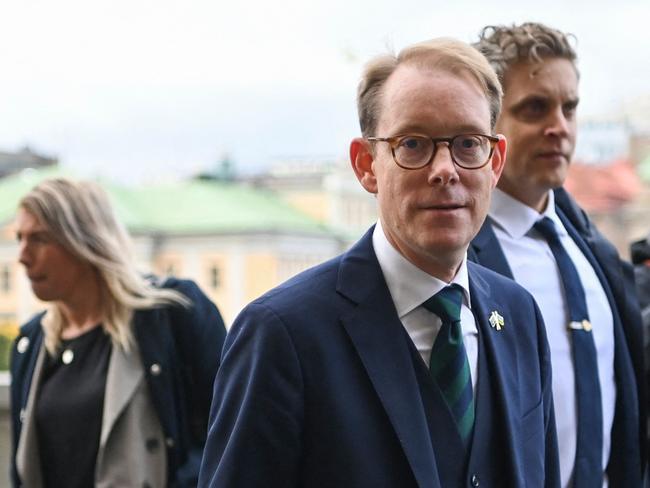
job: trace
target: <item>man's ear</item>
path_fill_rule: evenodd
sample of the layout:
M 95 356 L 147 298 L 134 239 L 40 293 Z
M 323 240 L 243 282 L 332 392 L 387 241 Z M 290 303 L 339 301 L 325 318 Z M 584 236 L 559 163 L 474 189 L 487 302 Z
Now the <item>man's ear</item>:
M 507 142 L 505 137 L 501 134 L 497 134 L 499 141 L 496 143 L 490 164 L 492 169 L 493 175 L 493 188 L 495 187 L 503 171 L 506 162 Z
M 371 143 L 363 138 L 354 138 L 350 145 L 350 159 L 352 167 L 358 180 L 367 192 L 377 194 L 377 182 L 373 167 L 374 157 L 372 153 Z

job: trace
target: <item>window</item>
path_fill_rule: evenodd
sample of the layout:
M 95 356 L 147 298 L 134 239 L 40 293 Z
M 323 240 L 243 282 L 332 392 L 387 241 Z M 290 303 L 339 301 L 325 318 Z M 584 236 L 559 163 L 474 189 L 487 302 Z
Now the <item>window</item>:
M 212 289 L 216 290 L 220 287 L 221 283 L 220 268 L 215 265 L 211 265 L 209 271 L 209 284 Z

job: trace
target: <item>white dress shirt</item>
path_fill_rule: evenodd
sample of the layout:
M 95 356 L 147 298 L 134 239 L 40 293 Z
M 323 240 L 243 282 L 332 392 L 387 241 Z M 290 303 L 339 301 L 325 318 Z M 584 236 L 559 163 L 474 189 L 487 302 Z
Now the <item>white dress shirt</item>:
M 446 283 L 428 274 L 410 262 L 395 249 L 388 241 L 379 221 L 373 231 L 373 247 L 399 317 L 402 323 L 426 365 L 429 366 L 431 350 L 442 324 L 439 317 L 422 306 L 425 301 L 448 285 L 453 283 L 459 285 L 463 290 L 463 303 L 461 307 L 461 326 L 464 343 L 469 362 L 472 385 L 475 394 L 477 374 L 478 348 L 478 333 L 474 317 L 469 307 L 470 301 L 467 265 L 465 257 L 455 277 L 450 283 Z
M 493 194 L 489 215 L 495 223 L 494 229 L 516 281 L 524 287 L 533 295 L 539 306 L 545 323 L 551 353 L 552 373 L 552 384 L 559 446 L 561 482 L 563 487 L 570 486 L 575 458 L 577 433 L 577 411 L 574 369 L 570 333 L 567 328 L 568 320 L 568 309 L 565 299 L 559 270 L 553 255 L 545 239 L 532 226 L 544 216 L 553 220 L 561 242 L 576 267 L 585 291 L 587 306 L 597 353 L 603 417 L 603 468 L 607 466 L 610 453 L 611 435 L 616 399 L 616 388 L 614 372 L 614 337 L 612 312 L 605 293 L 593 268 L 568 233 L 555 211 L 554 194 L 550 191 L 547 209 L 541 214 L 496 188 Z M 607 487 L 607 478 L 602 485 Z

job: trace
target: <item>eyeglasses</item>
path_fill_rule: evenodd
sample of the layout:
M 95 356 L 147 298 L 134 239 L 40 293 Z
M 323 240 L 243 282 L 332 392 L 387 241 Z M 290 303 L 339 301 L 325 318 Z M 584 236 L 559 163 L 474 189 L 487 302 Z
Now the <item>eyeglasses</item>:
M 400 135 L 386 138 L 380 137 L 368 137 L 367 141 L 378 142 L 386 142 L 390 144 L 391 150 L 395 163 L 403 169 L 419 169 L 428 165 L 433 159 L 437 151 L 438 143 L 445 142 L 449 148 L 452 161 L 458 166 L 465 169 L 479 169 L 486 165 L 493 154 L 495 145 L 499 141 L 498 137 L 487 135 L 470 133 L 472 134 L 461 134 L 445 138 L 435 138 L 419 135 Z

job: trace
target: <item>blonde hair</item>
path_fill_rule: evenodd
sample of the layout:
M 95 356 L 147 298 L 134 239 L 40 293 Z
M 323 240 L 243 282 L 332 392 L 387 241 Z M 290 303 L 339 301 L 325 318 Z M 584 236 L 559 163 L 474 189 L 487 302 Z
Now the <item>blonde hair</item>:
M 102 326 L 110 336 L 113 344 L 128 350 L 133 340 L 130 323 L 134 310 L 153 308 L 169 304 L 190 305 L 190 300 L 182 294 L 173 290 L 157 288 L 140 274 L 136 269 L 132 251 L 131 239 L 123 225 L 118 221 L 105 191 L 96 183 L 85 181 L 74 181 L 66 179 L 50 179 L 42 182 L 21 199 L 19 207 L 32 214 L 52 235 L 53 239 L 76 258 L 88 263 L 96 270 L 100 280 Z M 61 336 L 65 320 L 58 305 L 53 302 L 42 321 L 45 337 L 45 344 L 48 352 L 54 355 L 60 346 Z
M 497 76 L 485 58 L 475 48 L 458 40 L 447 38 L 439 38 L 412 45 L 402 50 L 398 55 L 390 54 L 375 58 L 366 64 L 357 92 L 357 101 L 360 127 L 363 137 L 377 136 L 375 133 L 380 113 L 383 88 L 390 75 L 402 64 L 409 64 L 423 68 L 444 70 L 456 74 L 467 73 L 477 81 L 490 105 L 491 129 L 494 129 L 501 107 L 502 88 Z

